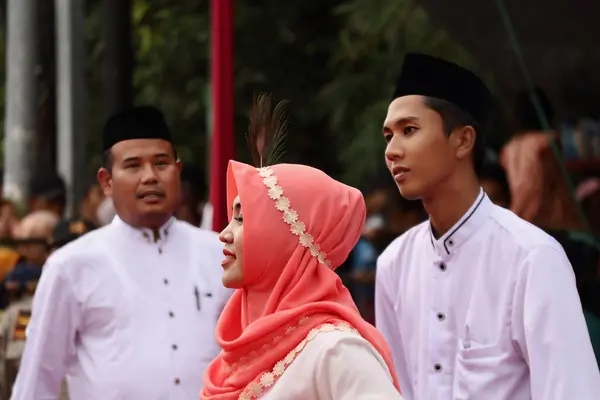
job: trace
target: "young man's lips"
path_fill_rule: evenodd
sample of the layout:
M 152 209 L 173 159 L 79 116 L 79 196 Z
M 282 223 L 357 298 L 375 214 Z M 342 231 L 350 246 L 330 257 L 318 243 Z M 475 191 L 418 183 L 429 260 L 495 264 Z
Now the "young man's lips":
M 410 172 L 410 169 L 403 167 L 394 167 L 392 170 L 392 174 L 395 180 L 395 181 L 399 183 L 405 179 L 407 174 Z

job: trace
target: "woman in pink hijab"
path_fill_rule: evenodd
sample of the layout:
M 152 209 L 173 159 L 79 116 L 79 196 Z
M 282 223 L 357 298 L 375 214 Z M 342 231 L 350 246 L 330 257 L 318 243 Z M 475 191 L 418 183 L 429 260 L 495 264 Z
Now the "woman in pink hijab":
M 224 243 L 223 282 L 225 286 L 237 289 L 225 308 L 217 325 L 216 337 L 223 350 L 206 370 L 201 400 L 250 399 L 311 399 L 316 400 L 401 399 L 390 352 L 384 339 L 374 327 L 362 319 L 348 291 L 334 271 L 347 257 L 359 238 L 365 221 L 365 203 L 359 191 L 334 180 L 321 171 L 302 165 L 282 164 L 260 169 L 233 161 L 229 163 L 227 183 L 230 223 L 219 236 Z

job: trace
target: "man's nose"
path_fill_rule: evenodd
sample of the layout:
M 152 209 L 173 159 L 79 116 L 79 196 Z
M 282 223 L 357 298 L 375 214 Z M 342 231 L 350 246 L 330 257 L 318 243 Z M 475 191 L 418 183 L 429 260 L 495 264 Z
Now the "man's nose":
M 144 169 L 143 171 L 142 184 L 146 184 L 146 185 L 159 183 L 158 182 L 158 178 L 155 170 L 151 165 L 147 165 Z
M 399 138 L 398 139 L 396 134 L 387 144 L 385 151 L 385 156 L 387 161 L 392 162 L 404 158 L 405 154 L 404 150 Z

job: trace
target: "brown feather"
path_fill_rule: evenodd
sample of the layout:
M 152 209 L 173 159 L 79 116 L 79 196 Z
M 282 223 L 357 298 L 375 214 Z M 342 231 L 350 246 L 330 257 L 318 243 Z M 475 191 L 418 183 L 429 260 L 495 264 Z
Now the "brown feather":
M 278 160 L 284 154 L 283 143 L 286 135 L 287 121 L 284 110 L 287 101 L 282 101 L 277 104 L 272 112 L 271 107 L 271 96 L 263 93 L 254 96 L 247 139 L 251 157 L 256 167 L 262 167 L 270 165 Z

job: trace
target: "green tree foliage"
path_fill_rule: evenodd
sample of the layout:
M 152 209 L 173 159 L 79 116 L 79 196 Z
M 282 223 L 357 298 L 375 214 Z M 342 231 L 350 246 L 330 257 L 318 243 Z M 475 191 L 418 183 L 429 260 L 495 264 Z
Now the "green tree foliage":
M 493 86 L 492 77 L 480 68 L 475 59 L 441 30 L 435 28 L 429 19 L 427 13 L 412 0 L 354 0 L 336 8 L 335 14 L 344 23 L 338 34 L 338 44 L 332 55 L 329 67 L 333 73 L 331 81 L 320 90 L 322 109 L 329 115 L 329 126 L 339 145 L 339 158 L 344 168 L 344 179 L 355 184 L 367 179 L 383 167 L 384 141 L 380 130 L 392 95 L 394 84 L 399 73 L 404 55 L 408 52 L 417 51 L 445 58 L 480 73 Z
M 424 11 L 411 0 L 337 0 L 303 1 L 257 0 L 235 2 L 235 123 L 239 159 L 248 160 L 245 141 L 248 114 L 253 94 L 256 90 L 272 92 L 275 100 L 288 99 L 291 124 L 285 161 L 307 163 L 320 168 L 353 184 L 359 184 L 383 166 L 383 140 L 381 136 L 381 126 L 403 55 L 408 51 L 420 51 L 445 57 L 481 72 L 473 58 L 442 31 L 433 26 Z M 137 103 L 153 103 L 163 109 L 173 130 L 179 153 L 184 162 L 207 166 L 208 159 L 207 133 L 210 122 L 210 24 L 209 2 L 192 0 L 135 0 L 133 6 L 134 45 L 136 56 L 134 83 Z M 103 123 L 102 94 L 104 84 L 101 67 L 104 44 L 101 36 L 102 0 L 89 1 L 86 27 L 87 69 L 89 96 L 89 136 L 90 172 L 100 164 L 100 135 Z M 4 40 L 0 39 L 0 58 L 4 58 Z M 5 87 L 0 84 L 0 95 Z

